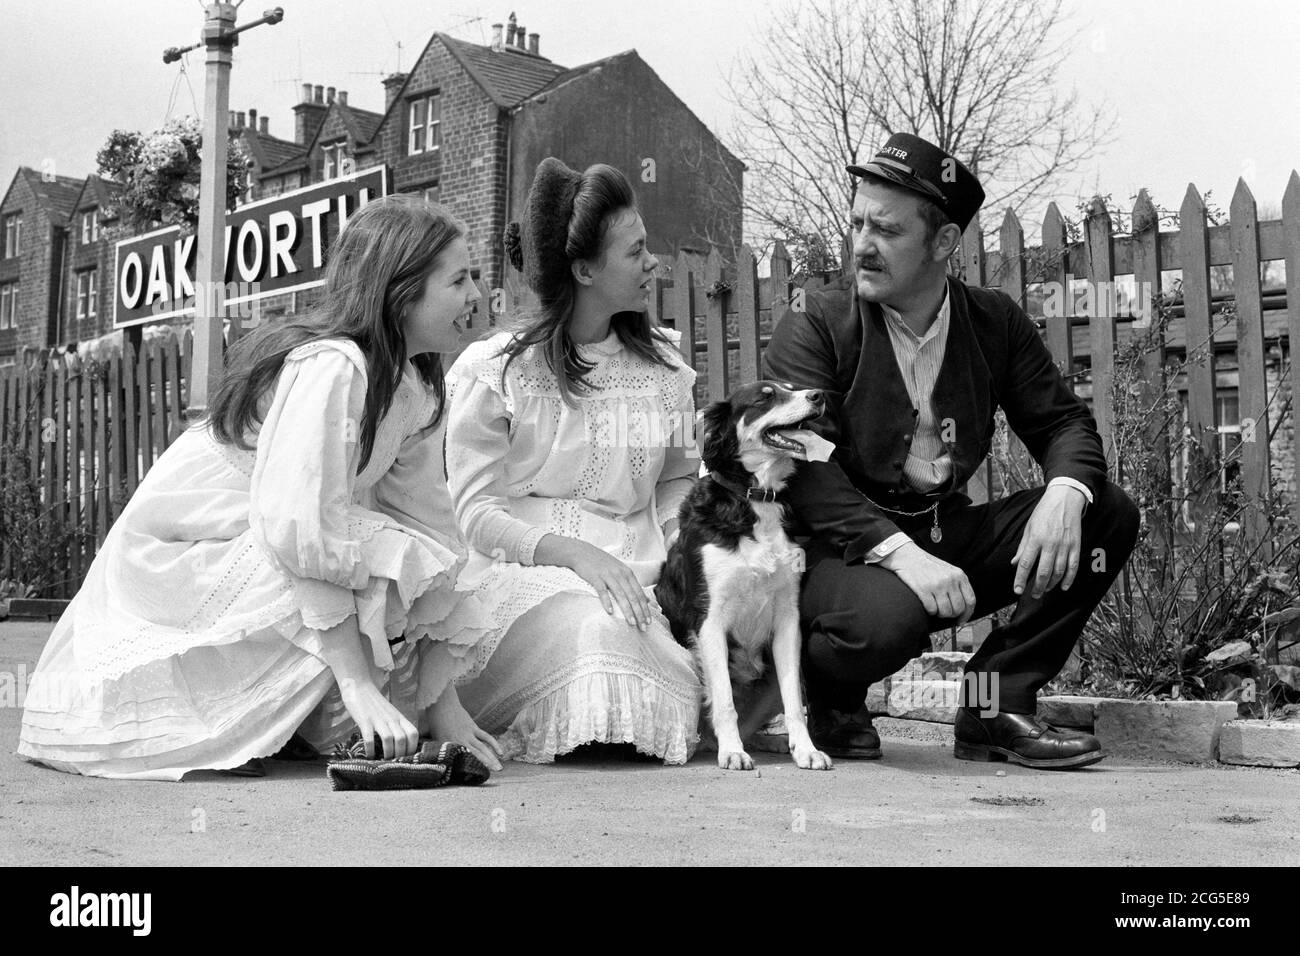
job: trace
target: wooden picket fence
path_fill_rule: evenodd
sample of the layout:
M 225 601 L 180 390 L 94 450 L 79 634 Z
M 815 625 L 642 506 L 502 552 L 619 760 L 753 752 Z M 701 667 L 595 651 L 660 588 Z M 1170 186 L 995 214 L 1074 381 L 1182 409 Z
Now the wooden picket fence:
M 130 345 L 100 362 L 80 359 L 77 355 L 38 354 L 32 368 L 14 367 L 0 370 L 0 440 L 9 441 L 0 469 L 10 484 L 25 477 L 33 493 L 27 514 L 11 514 L 10 521 L 23 521 L 26 527 L 6 527 L 0 547 L 0 578 L 14 578 L 17 547 L 38 532 L 50 538 L 41 564 L 57 571 L 40 585 L 40 597 L 67 598 L 76 592 L 98 548 L 136 488 L 163 451 L 183 430 L 193 338 L 187 330 L 180 340 L 173 336 L 149 340 L 137 355 Z M 31 465 L 19 474 L 19 450 Z
M 1300 176 L 1293 172 L 1286 189 L 1281 220 L 1258 222 L 1254 198 L 1244 180 L 1237 185 L 1227 225 L 1211 225 L 1199 191 L 1190 184 L 1180 210 L 1178 231 L 1160 231 L 1156 210 L 1144 190 L 1136 199 L 1129 234 L 1116 234 L 1110 211 L 1098 200 L 1089 208 L 1082 241 L 1067 242 L 1065 222 L 1055 202 L 1047 206 L 1040 246 L 1025 248 L 1022 224 L 1009 210 L 1000 224 L 998 249 L 985 250 L 979 217 L 966 229 L 957 266 L 967 284 L 1000 288 L 1035 318 L 1058 365 L 1091 401 L 1108 457 L 1114 456 L 1114 408 L 1109 400 L 1115 376 L 1116 348 L 1143 325 L 1150 325 L 1160 296 L 1172 296 L 1174 320 L 1166 330 L 1163 343 L 1143 358 L 1149 389 L 1164 390 L 1168 354 L 1200 355 L 1185 368 L 1189 424 L 1209 449 L 1217 447 L 1215 350 L 1236 350 L 1240 417 L 1260 439 L 1243 443 L 1241 466 L 1246 494 L 1263 504 L 1271 495 L 1270 431 L 1279 423 L 1267 385 L 1265 365 L 1268 347 L 1300 341 L 1300 309 L 1286 306 L 1300 301 Z M 790 257 L 779 242 L 770 257 L 770 276 L 759 279 L 753 249 L 743 245 L 734 269 L 725 269 L 716 249 L 704 259 L 681 254 L 671 266 L 671 279 L 655 280 L 651 308 L 660 322 L 682 330 L 685 358 L 700 373 L 697 402 L 717 401 L 736 383 L 755 380 L 772 327 L 791 302 Z M 1055 282 L 1068 292 L 1073 280 L 1082 284 L 1094 314 L 1044 317 L 1041 296 L 1029 296 L 1029 288 Z M 1150 292 L 1133 300 L 1148 303 L 1147 314 L 1120 317 L 1095 304 L 1110 301 L 1116 278 L 1127 275 Z M 1259 281 L 1262 261 L 1285 261 L 1286 289 L 1264 294 Z M 1249 544 L 1268 534 L 1263 507 L 1251 509 L 1244 533 Z M 1211 267 L 1233 266 L 1231 294 L 1211 295 Z M 987 468 L 970 490 L 977 501 L 986 494 L 993 476 Z M 848 235 L 840 248 L 846 275 L 853 271 Z M 812 292 L 836 277 L 816 276 L 801 285 Z M 1294 395 L 1300 382 L 1300 365 L 1291 363 L 1289 384 Z M 1167 446 L 1167 435 L 1152 429 L 1152 447 Z M 1300 523 L 1300 495 L 1292 495 L 1291 507 Z M 1230 322 L 1221 318 L 1227 306 L 1236 313 Z M 1087 374 L 1074 374 L 1081 359 Z
M 965 232 L 958 267 L 966 283 L 1001 288 L 1037 320 L 1053 357 L 1067 374 L 1084 364 L 1086 374 L 1071 376 L 1089 398 L 1109 454 L 1113 452 L 1113 412 L 1109 400 L 1117 345 L 1133 334 L 1133 320 L 1108 314 L 1044 318 L 1039 300 L 1030 290 L 1079 279 L 1098 302 L 1104 285 L 1125 274 L 1148 286 L 1152 297 L 1173 291 L 1170 270 L 1181 270 L 1173 305 L 1176 317 L 1161 348 L 1147 358 L 1147 377 L 1153 389 L 1164 386 L 1165 357 L 1210 342 L 1237 353 L 1239 412 L 1265 437 L 1273 426 L 1265 369 L 1266 348 L 1300 340 L 1300 297 L 1300 176 L 1291 173 L 1280 220 L 1258 222 L 1252 193 L 1242 181 L 1233 197 L 1228 225 L 1210 225 L 1199 191 L 1190 184 L 1180 211 L 1180 230 L 1160 232 L 1155 211 L 1145 192 L 1137 198 L 1131 234 L 1116 234 L 1110 212 L 1099 202 L 1089 210 L 1082 241 L 1067 242 L 1064 220 L 1055 204 L 1047 207 L 1040 246 L 1025 248 L 1022 225 L 1009 211 L 1000 225 L 998 249 L 985 250 L 978 217 Z M 187 330 L 181 338 L 153 339 L 136 354 L 130 347 L 100 365 L 57 356 L 40 357 L 35 367 L 0 369 L 0 440 L 9 435 L 31 458 L 42 512 L 55 526 L 70 530 L 71 540 L 52 544 L 67 573 L 43 587 L 42 597 L 74 594 L 113 521 L 154 462 L 183 429 L 193 340 Z M 681 254 L 670 265 L 671 276 L 653 282 L 650 309 L 655 321 L 682 330 L 685 358 L 698 371 L 697 405 L 723 397 L 736 384 L 755 379 L 774 323 L 786 312 L 798 287 L 811 293 L 839 277 L 822 275 L 792 283 L 790 255 L 778 243 L 769 258 L 769 274 L 759 278 L 754 250 L 744 245 L 735 264 L 725 266 L 716 249 L 704 257 Z M 1201 361 L 1188 365 L 1186 379 L 1190 424 L 1196 434 L 1215 433 L 1216 361 L 1212 349 Z M 1265 439 L 1243 445 L 1242 470 L 1247 493 L 1265 501 L 1271 493 L 1269 441 Z M 1264 292 L 1259 281 L 1261 261 L 1285 261 L 1285 290 Z M 1233 266 L 1231 294 L 1212 295 L 1211 267 Z M 13 575 L 15 528 L 0 543 L 0 578 Z M 982 501 L 993 483 L 988 466 L 967 488 L 973 499 Z M 1258 508 L 1243 533 L 1252 541 L 1268 533 Z M 852 263 L 847 236 L 841 250 L 847 273 Z M 1227 305 L 1234 309 L 1233 321 L 1214 323 Z M 1289 380 L 1294 395 L 1300 370 L 1292 363 Z M 1167 438 L 1152 434 L 1153 448 Z M 1300 500 L 1292 500 L 1298 522 Z

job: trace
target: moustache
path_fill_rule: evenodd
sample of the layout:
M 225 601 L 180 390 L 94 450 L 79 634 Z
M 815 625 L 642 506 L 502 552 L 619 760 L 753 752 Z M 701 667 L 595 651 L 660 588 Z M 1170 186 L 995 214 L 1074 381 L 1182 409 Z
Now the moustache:
M 877 260 L 857 259 L 857 265 L 859 269 L 870 269 L 884 272 L 887 271 L 883 263 Z

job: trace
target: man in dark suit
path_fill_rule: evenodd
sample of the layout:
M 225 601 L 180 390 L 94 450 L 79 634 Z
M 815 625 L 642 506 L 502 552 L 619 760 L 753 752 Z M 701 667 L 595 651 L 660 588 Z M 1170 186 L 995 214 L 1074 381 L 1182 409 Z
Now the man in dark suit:
M 1003 760 L 1040 768 L 1079 768 L 1104 756 L 1095 736 L 1053 728 L 1036 715 L 1036 694 L 1064 665 L 1087 620 L 1125 563 L 1136 541 L 1140 517 L 1130 498 L 1107 478 L 1103 447 L 1092 414 L 1070 390 L 1026 313 L 1002 292 L 968 286 L 947 275 L 947 262 L 985 196 L 976 178 L 957 160 L 919 137 L 896 133 L 867 165 L 846 167 L 858 180 L 852 210 L 856 276 L 806 298 L 804 309 L 783 315 L 763 357 L 763 377 L 825 392 L 828 411 L 812 427 L 837 447 L 829 462 L 803 462 L 786 491 L 808 558 L 800 599 L 811 729 L 816 746 L 835 757 L 879 757 L 879 740 L 864 705 L 866 689 L 929 647 L 929 633 L 1016 604 L 1009 622 L 994 628 L 968 663 L 954 731 L 957 758 Z M 1044 472 L 1046 485 L 977 506 L 960 490 L 989 453 L 998 406 Z

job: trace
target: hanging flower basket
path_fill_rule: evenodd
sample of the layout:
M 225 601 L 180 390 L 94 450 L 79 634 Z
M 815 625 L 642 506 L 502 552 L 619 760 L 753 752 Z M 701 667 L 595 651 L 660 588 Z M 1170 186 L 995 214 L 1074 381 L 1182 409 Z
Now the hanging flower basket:
M 185 234 L 192 233 L 198 222 L 202 135 L 200 121 L 192 116 L 170 121 L 148 135 L 115 129 L 97 155 L 99 175 L 124 187 L 113 207 L 104 211 L 106 219 L 118 219 L 113 231 L 120 235 L 129 235 L 164 226 L 179 225 Z M 226 209 L 234 208 L 243 191 L 249 158 L 241 139 L 228 140 Z

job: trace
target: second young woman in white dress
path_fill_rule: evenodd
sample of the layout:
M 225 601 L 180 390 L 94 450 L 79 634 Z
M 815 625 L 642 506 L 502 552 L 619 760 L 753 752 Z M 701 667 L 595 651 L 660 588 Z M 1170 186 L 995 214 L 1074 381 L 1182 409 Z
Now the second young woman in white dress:
M 501 629 L 476 647 L 477 660 L 457 686 L 466 710 L 485 731 L 496 733 L 507 757 L 544 763 L 587 743 L 624 743 L 673 765 L 686 762 L 696 743 L 702 689 L 688 650 L 675 643 L 652 593 L 676 524 L 678 507 L 698 473 L 699 457 L 693 442 L 693 371 L 681 360 L 678 332 L 652 327 L 646 310 L 649 281 L 658 262 L 647 249 L 645 229 L 626 178 L 611 166 L 595 165 L 580 174 L 552 158 L 540 163 L 529 194 L 522 236 L 515 230 L 511 257 L 541 301 L 536 317 L 521 331 L 499 333 L 466 349 L 449 373 L 448 478 L 458 521 L 472 551 L 461 582 L 475 587 Z

